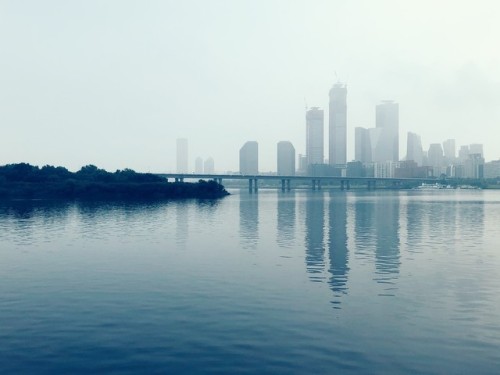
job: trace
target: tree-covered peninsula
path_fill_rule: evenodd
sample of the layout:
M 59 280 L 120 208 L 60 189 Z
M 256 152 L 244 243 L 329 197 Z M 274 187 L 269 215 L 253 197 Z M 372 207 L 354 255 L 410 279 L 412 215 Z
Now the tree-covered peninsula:
M 57 199 L 128 200 L 174 199 L 191 198 L 211 199 L 220 198 L 229 194 L 223 186 L 214 181 L 207 181 L 201 180 L 196 183 L 176 182 L 168 182 L 162 177 L 149 173 L 137 173 L 130 169 L 118 170 L 113 173 L 100 169 L 93 165 L 84 166 L 77 172 L 73 173 L 62 167 L 56 167 L 47 165 L 40 168 L 26 163 L 19 163 L 0 166 L 0 199 Z

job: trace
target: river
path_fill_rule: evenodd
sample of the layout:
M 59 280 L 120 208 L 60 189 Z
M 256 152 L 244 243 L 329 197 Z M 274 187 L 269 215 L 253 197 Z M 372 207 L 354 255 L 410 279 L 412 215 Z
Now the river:
M 498 374 L 500 367 L 500 191 L 475 190 L 342 192 L 337 190 L 283 192 L 261 189 L 256 195 L 244 190 L 229 190 L 233 195 L 217 201 L 179 201 L 156 203 L 46 202 L 0 202 L 0 374 L 36 373 L 261 374 L 382 374 L 393 373 L 446 374 L 459 373 Z

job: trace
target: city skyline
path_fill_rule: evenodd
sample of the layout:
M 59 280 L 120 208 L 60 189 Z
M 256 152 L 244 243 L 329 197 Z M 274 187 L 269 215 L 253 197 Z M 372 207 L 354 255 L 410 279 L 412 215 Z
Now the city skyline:
M 399 154 L 404 157 L 407 131 L 419 134 L 425 151 L 433 143 L 453 138 L 457 146 L 482 143 L 486 161 L 500 159 L 499 134 L 500 51 L 495 46 L 500 27 L 496 19 L 500 6 L 497 1 L 479 1 L 473 5 L 451 1 L 403 3 L 391 0 L 372 2 L 309 1 L 285 2 L 279 1 L 203 2 L 193 0 L 185 3 L 151 2 L 139 5 L 132 1 L 70 3 L 54 0 L 46 2 L 5 0 L 0 7 L 0 90 L 1 164 L 24 162 L 39 165 L 62 165 L 74 171 L 90 163 L 109 170 L 129 168 L 139 171 L 166 172 L 176 170 L 176 138 L 187 138 L 193 155 L 211 155 L 219 171 L 238 170 L 238 149 L 246 140 L 256 139 L 260 146 L 260 171 L 273 171 L 276 167 L 276 143 L 286 138 L 295 146 L 297 154 L 305 154 L 304 133 L 304 106 L 325 108 L 324 119 L 330 119 L 328 93 L 334 82 L 345 82 L 349 90 L 347 109 L 347 162 L 354 159 L 354 128 L 374 128 L 375 104 L 389 98 L 400 104 Z M 325 133 L 325 151 L 329 147 Z

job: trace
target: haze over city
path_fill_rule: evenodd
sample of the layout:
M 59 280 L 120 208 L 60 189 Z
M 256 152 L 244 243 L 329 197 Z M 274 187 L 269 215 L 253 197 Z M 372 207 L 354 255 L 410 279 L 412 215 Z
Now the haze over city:
M 86 1 L 81 3 L 58 1 L 1 1 L 0 6 L 0 151 L 0 164 L 27 162 L 38 165 L 62 165 L 75 170 L 88 163 L 110 170 L 130 168 L 140 171 L 166 172 L 175 170 L 177 138 L 188 138 L 191 170 L 196 156 L 214 158 L 216 171 L 238 171 L 238 151 L 247 140 L 259 141 L 259 171 L 276 171 L 276 144 L 280 141 L 292 141 L 298 154 L 305 153 L 305 107 L 319 107 L 325 110 L 325 128 L 327 132 L 329 90 L 338 80 L 347 84 L 347 161 L 354 159 L 354 127 L 375 127 L 375 106 L 385 99 L 399 103 L 399 155 L 405 157 L 407 131 L 421 135 L 424 149 L 450 138 L 455 139 L 457 146 L 474 143 L 483 144 L 486 161 L 500 158 L 499 136 L 500 114 L 500 51 L 496 47 L 499 31 L 500 2 L 492 1 L 461 2 L 451 1 L 341 1 L 147 1 Z

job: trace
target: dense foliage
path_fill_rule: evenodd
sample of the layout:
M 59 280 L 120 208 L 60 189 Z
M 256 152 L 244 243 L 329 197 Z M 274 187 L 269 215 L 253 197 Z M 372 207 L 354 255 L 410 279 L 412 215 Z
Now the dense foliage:
M 92 165 L 84 166 L 78 172 L 73 173 L 62 167 L 47 166 L 39 167 L 24 163 L 0 166 L 0 198 L 5 199 L 158 199 L 181 198 L 218 198 L 228 194 L 223 186 L 214 181 L 207 181 L 201 180 L 197 183 L 187 183 L 181 182 L 169 183 L 162 177 L 148 173 L 137 173 L 129 169 L 121 170 L 111 173 Z

